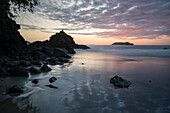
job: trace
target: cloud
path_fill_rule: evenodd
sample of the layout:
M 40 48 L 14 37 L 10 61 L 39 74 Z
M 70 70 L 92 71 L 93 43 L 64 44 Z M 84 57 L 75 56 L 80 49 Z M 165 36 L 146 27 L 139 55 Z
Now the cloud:
M 162 35 L 170 36 L 170 0 L 51 0 L 47 1 L 45 0 L 41 0 L 41 4 L 37 8 L 37 13 L 40 15 L 45 15 L 49 20 L 56 21 L 61 21 L 67 25 L 62 28 L 54 28 L 48 29 L 48 31 L 53 30 L 66 29 L 69 31 L 76 31 L 71 34 L 77 34 L 78 30 L 99 29 L 103 30 L 103 32 L 83 33 L 78 33 L 84 35 L 95 35 L 100 37 L 113 38 L 119 38 L 121 37 L 127 39 L 131 38 L 136 39 L 153 39 L 158 38 Z M 46 28 L 43 28 L 35 26 L 31 26 L 21 25 L 26 29 L 39 29 L 46 32 Z M 113 30 L 108 32 L 107 30 Z

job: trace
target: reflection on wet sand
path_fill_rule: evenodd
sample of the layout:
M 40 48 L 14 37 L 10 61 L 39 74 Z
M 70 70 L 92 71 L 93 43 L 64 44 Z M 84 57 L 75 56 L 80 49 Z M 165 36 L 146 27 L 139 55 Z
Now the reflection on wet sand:
M 24 81 L 25 91 L 22 95 L 15 97 L 10 97 L 5 100 L 0 102 L 1 107 L 3 112 L 10 112 L 5 104 L 7 104 L 14 107 L 15 111 L 21 112 L 52 113 L 90 113 L 97 112 L 95 113 L 132 112 L 144 112 L 148 113 L 161 111 L 162 112 L 169 112 L 170 99 L 167 97 L 170 93 L 169 88 L 168 75 L 169 71 L 168 68 L 170 64 L 166 62 L 170 59 L 153 58 L 141 57 L 135 57 L 121 56 L 110 54 L 103 53 L 83 52 L 79 51 L 73 58 L 71 63 L 65 63 L 64 65 L 50 66 L 53 70 L 50 72 L 32 76 L 26 80 L 22 80 Z M 109 83 L 109 79 L 115 75 L 119 75 L 131 80 L 132 84 L 129 88 L 119 89 L 115 89 L 113 85 Z M 56 82 L 49 83 L 49 79 L 53 76 L 57 78 Z M 59 87 L 56 89 L 51 88 L 44 86 L 50 84 Z M 36 78 L 40 82 L 36 85 L 30 81 Z M 150 83 L 147 81 L 151 79 L 153 81 Z

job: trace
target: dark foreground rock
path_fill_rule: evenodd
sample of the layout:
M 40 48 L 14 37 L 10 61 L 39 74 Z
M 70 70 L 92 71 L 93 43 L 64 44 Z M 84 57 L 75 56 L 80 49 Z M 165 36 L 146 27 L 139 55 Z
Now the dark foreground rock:
M 79 45 L 74 42 L 73 38 L 64 32 L 63 30 L 51 36 L 49 40 L 43 41 L 38 41 L 31 43 L 27 46 L 27 41 L 25 41 L 23 37 L 20 34 L 18 30 L 20 29 L 20 25 L 16 24 L 16 22 L 10 18 L 9 19 L 8 15 L 0 11 L 1 16 L 0 21 L 1 26 L 0 27 L 0 76 L 10 76 L 14 77 L 18 76 L 23 77 L 28 77 L 28 71 L 29 71 L 33 74 L 39 74 L 40 70 L 35 69 L 37 68 L 32 68 L 29 70 L 27 70 L 28 67 L 32 65 L 42 67 L 40 71 L 47 72 L 51 71 L 51 68 L 48 67 L 47 64 L 53 65 L 63 65 L 63 64 L 68 62 L 71 57 L 69 54 L 73 54 L 77 53 L 73 50 L 76 49 L 89 49 L 89 47 L 85 45 Z M 42 63 L 47 65 L 41 65 L 43 64 Z
M 32 67 L 29 69 L 31 74 L 40 74 L 41 72 L 41 70 L 34 68 L 36 67 Z
M 74 49 L 70 47 L 66 47 L 65 49 L 69 52 L 67 53 L 74 54 L 76 53 Z
M 58 88 L 58 87 L 51 85 L 46 85 L 47 87 L 52 88 Z
M 7 93 L 7 94 L 16 93 L 23 93 L 24 91 L 22 87 L 20 86 L 15 85 L 10 88 L 9 89 Z
M 27 50 L 28 52 L 27 44 L 26 46 L 26 41 L 24 39 L 20 34 L 18 30 L 20 29 L 20 25 L 16 24 L 16 22 L 10 18 L 9 18 L 7 14 L 1 11 L 0 12 L 0 16 L 1 14 L 0 21 L 0 56 L 2 55 L 7 56 L 11 58 L 17 58 L 15 57 L 25 53 Z
M 47 60 L 50 65 L 57 65 L 58 63 L 57 59 L 54 57 L 52 57 L 48 59 Z
M 0 68 L 0 77 L 9 76 L 9 74 L 5 68 L 1 67 Z
M 22 66 L 19 66 L 12 68 L 10 72 L 11 74 L 11 76 L 15 77 L 19 76 L 20 77 L 28 77 L 29 76 L 27 70 Z
M 49 80 L 50 83 L 52 83 L 56 81 L 58 79 L 54 77 L 51 77 Z
M 55 48 L 54 50 L 54 54 L 57 58 L 58 57 L 71 58 L 71 56 L 69 56 L 67 51 L 65 49 Z
M 24 66 L 25 67 L 31 66 L 31 63 L 29 61 L 21 60 L 20 61 L 20 65 Z
M 33 82 L 31 83 L 38 84 L 38 80 L 36 79 L 35 79 L 31 81 Z
M 8 67 L 12 67 L 20 65 L 20 61 L 7 61 L 7 60 L 1 65 Z
M 46 72 L 48 72 L 52 70 L 51 68 L 46 65 L 48 64 L 44 64 L 41 68 L 41 71 Z
M 110 83 L 111 83 L 115 86 L 119 88 L 128 88 L 131 84 L 131 82 L 123 79 L 121 77 L 115 76 L 114 77 L 110 79 Z

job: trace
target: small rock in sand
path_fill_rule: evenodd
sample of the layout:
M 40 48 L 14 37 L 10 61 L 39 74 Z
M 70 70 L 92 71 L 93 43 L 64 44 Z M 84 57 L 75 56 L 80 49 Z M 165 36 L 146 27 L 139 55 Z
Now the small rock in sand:
M 58 88 L 58 87 L 51 85 L 46 85 L 47 87 L 54 88 Z
M 33 82 L 31 83 L 38 84 L 38 80 L 36 79 L 35 79 L 31 81 Z
M 57 78 L 53 77 L 52 76 L 49 80 L 50 83 L 54 82 L 58 79 Z
M 115 76 L 114 77 L 110 79 L 110 83 L 111 83 L 115 86 L 119 88 L 124 88 L 124 87 L 128 88 L 131 84 L 131 82 L 123 79 L 121 77 Z

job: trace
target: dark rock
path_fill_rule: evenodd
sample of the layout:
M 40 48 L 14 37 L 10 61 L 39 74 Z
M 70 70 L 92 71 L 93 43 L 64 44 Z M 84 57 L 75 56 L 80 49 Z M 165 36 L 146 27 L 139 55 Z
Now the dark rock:
M 51 45 L 55 46 L 56 47 L 64 48 L 67 47 L 71 47 L 75 45 L 75 43 L 72 37 L 68 35 L 63 31 L 60 31 L 60 33 L 56 33 L 56 34 L 51 36 L 49 41 Z
M 31 81 L 33 82 L 31 83 L 38 84 L 38 80 L 36 79 L 35 79 Z
M 54 82 L 58 79 L 57 78 L 53 77 L 52 76 L 49 80 L 50 83 Z
M 168 49 L 166 47 L 163 49 Z
M 89 49 L 91 48 L 85 45 L 76 45 L 76 47 L 74 48 L 79 49 Z
M 45 64 L 41 67 L 41 70 L 44 72 L 48 72 L 52 70 L 52 69 Z
M 18 66 L 14 68 L 12 68 L 10 72 L 11 72 L 11 76 L 16 77 L 16 76 L 27 77 L 29 76 L 27 70 L 22 66 Z
M 31 63 L 33 65 L 41 66 L 42 64 L 40 60 L 32 60 Z
M 58 87 L 51 85 L 46 85 L 47 87 L 54 88 L 58 88 Z
M 1 67 L 0 68 L 0 77 L 7 76 L 9 76 L 9 74 L 5 68 Z
M 42 51 L 48 56 L 51 57 L 49 56 L 53 56 L 53 52 L 51 47 L 51 49 L 47 47 L 43 46 L 45 47 L 42 47 Z
M 43 51 L 35 51 L 35 49 L 33 53 L 32 51 L 33 57 L 35 59 L 44 59 L 48 57 Z
M 41 61 L 43 62 L 41 63 L 45 64 L 49 64 L 49 63 L 48 59 L 46 59 Z
M 40 74 L 41 72 L 42 71 L 35 68 L 36 67 L 31 67 L 29 70 L 31 74 Z
M 55 47 L 54 52 L 55 57 L 62 57 L 67 58 L 71 58 L 71 56 L 69 56 L 67 51 L 64 49 L 56 48 Z
M 110 79 L 110 83 L 111 83 L 115 86 L 119 88 L 124 88 L 124 87 L 128 88 L 131 84 L 131 82 L 123 79 L 121 77 L 115 76 L 114 77 Z
M 31 63 L 29 61 L 21 60 L 20 61 L 20 65 L 25 66 L 23 67 L 27 67 L 31 66 Z
M 10 88 L 9 89 L 7 93 L 7 94 L 16 93 L 23 93 L 24 91 L 22 88 L 22 87 L 15 85 Z
M 24 51 L 27 51 L 28 49 L 26 43 L 24 39 L 20 34 L 18 30 L 19 28 L 20 30 L 20 25 L 16 24 L 16 22 L 10 18 L 9 17 L 5 12 L 1 12 L 0 10 L 1 19 L 0 17 L 0 41 L 1 55 L 7 56 L 11 58 L 15 58 L 15 57 L 20 55 L 24 53 Z
M 61 64 L 69 62 L 69 60 L 65 58 L 61 57 L 59 57 L 58 56 L 59 64 L 63 63 Z
M 111 45 L 135 45 L 133 43 L 125 42 L 116 42 Z
M 50 65 L 57 65 L 58 63 L 57 59 L 54 57 L 50 57 L 52 58 L 47 59 Z
M 84 49 L 90 49 L 88 46 L 84 45 L 79 45 L 75 43 L 72 37 L 68 35 L 62 30 L 62 32 L 61 30 L 58 34 L 57 32 L 56 34 L 51 36 L 49 41 L 45 43 L 49 46 L 51 46 L 61 48 L 69 48 Z M 70 52 L 74 53 L 73 52 L 72 49 Z
M 74 54 L 76 53 L 74 49 L 70 47 L 66 47 L 65 49 L 69 52 L 67 53 Z
M 20 61 L 5 61 L 2 65 L 6 66 L 7 67 L 12 67 L 20 65 Z

